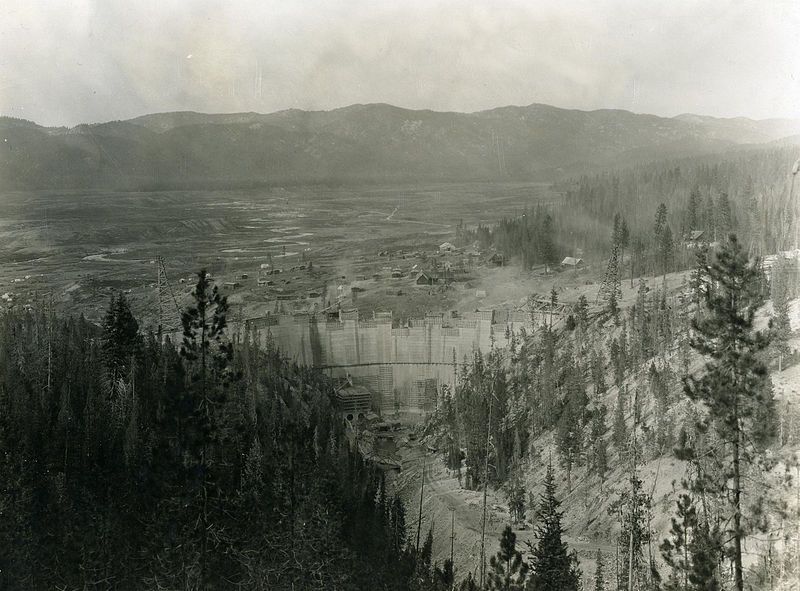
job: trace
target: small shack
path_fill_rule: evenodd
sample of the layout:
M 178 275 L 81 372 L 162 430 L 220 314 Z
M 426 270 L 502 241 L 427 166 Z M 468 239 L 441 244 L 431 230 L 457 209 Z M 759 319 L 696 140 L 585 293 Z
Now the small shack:
M 456 250 L 456 248 L 452 243 L 448 242 L 441 243 L 438 248 L 440 252 L 452 252 Z
M 687 248 L 700 248 L 705 240 L 705 232 L 701 230 L 693 230 L 686 235 L 684 242 Z
M 561 261 L 561 266 L 567 268 L 579 268 L 583 266 L 584 262 L 582 258 L 567 256 Z
M 415 281 L 415 285 L 433 285 L 438 283 L 438 275 L 431 272 L 426 272 L 424 271 L 417 274 Z

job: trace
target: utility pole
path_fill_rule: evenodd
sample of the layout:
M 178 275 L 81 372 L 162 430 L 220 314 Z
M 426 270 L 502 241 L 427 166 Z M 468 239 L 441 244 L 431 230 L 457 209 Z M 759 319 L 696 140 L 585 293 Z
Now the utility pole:
M 632 438 L 632 461 L 631 484 L 630 513 L 629 549 L 628 564 L 628 591 L 633 591 L 634 587 L 633 565 L 634 559 L 634 542 L 633 538 L 635 523 L 635 500 L 636 491 L 635 487 L 636 469 L 636 453 L 637 443 L 636 432 L 638 424 L 638 388 L 634 390 L 634 420 Z
M 800 248 L 800 219 L 797 218 L 800 216 L 800 208 L 796 208 L 796 213 L 794 221 L 795 227 L 795 240 L 794 245 L 795 249 Z M 795 178 L 800 170 L 800 158 L 794 164 L 791 171 L 792 175 L 790 189 L 789 202 L 793 203 L 793 197 Z
M 796 553 L 797 567 L 796 575 L 798 579 L 798 587 L 800 590 L 800 519 L 798 519 L 798 523 L 796 533 L 795 547 Z M 797 476 L 796 485 L 796 511 L 800 512 L 800 463 L 798 463 L 796 467 Z
M 451 507 L 450 509 L 451 515 L 451 533 L 450 539 L 451 541 L 450 556 L 451 566 L 454 558 L 454 542 L 455 538 L 454 529 L 454 519 L 455 509 Z
M 425 476 L 425 467 L 426 457 L 423 451 L 423 460 L 421 476 L 421 483 L 419 505 L 418 524 L 416 536 L 416 543 L 415 547 L 417 556 L 419 554 L 419 550 L 421 529 L 421 524 L 423 504 L 423 499 Z
M 52 306 L 52 294 L 50 294 L 47 309 L 47 353 L 48 357 L 47 374 L 47 393 L 49 397 L 51 394 L 52 364 L 52 321 L 53 317 Z
M 455 538 L 454 527 L 454 519 L 455 509 L 451 507 L 450 509 L 451 513 L 451 532 L 450 539 L 451 543 L 450 554 L 450 562 L 452 575 L 453 579 L 451 582 L 451 590 L 454 589 L 455 584 L 454 569 L 454 542 Z
M 487 432 L 485 456 L 484 485 L 483 498 L 483 506 L 482 529 L 481 537 L 480 566 L 480 588 L 483 589 L 484 583 L 486 566 L 485 561 L 485 538 L 486 532 L 487 510 L 488 477 L 489 459 L 489 451 L 491 432 L 491 425 L 494 395 L 491 392 L 487 426 Z

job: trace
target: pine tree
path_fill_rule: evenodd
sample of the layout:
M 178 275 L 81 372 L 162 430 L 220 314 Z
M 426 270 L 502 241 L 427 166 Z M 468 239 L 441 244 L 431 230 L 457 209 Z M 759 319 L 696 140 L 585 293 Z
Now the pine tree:
M 696 256 L 696 263 L 695 268 L 692 272 L 689 284 L 692 292 L 692 300 L 695 304 L 699 305 L 702 301 L 707 288 L 705 284 L 706 278 L 704 271 L 707 265 L 709 258 L 709 249 L 707 244 L 703 244 L 698 250 Z
M 619 264 L 621 268 L 624 266 L 625 250 L 630 246 L 630 231 L 626 219 L 623 217 L 620 222 L 618 238 L 620 250 L 620 255 Z M 622 278 L 622 274 L 620 271 L 620 281 Z
M 731 205 L 727 193 L 722 193 L 717 201 L 717 228 L 725 235 L 735 230 Z
M 659 243 L 659 251 L 663 273 L 664 277 L 671 270 L 674 251 L 674 243 L 673 234 L 670 225 L 666 224 L 662 232 Z
M 707 263 L 702 270 L 707 286 L 704 292 L 705 310 L 692 322 L 696 335 L 691 344 L 706 359 L 705 370 L 700 377 L 687 379 L 684 389 L 689 398 L 703 403 L 720 439 L 725 443 L 724 465 L 730 477 L 728 486 L 731 523 L 728 533 L 731 541 L 729 551 L 733 564 L 735 589 L 744 590 L 744 569 L 742 561 L 742 543 L 746 533 L 743 527 L 743 465 L 747 460 L 747 445 L 764 445 L 774 431 L 774 425 L 769 425 L 774 405 L 771 389 L 766 387 L 768 373 L 758 354 L 768 345 L 767 337 L 753 329 L 754 315 L 762 302 L 759 271 L 752 265 L 735 235 L 731 235 L 713 263 Z
M 602 552 L 598 549 L 596 553 L 596 565 L 594 581 L 594 591 L 605 591 L 606 587 L 605 582 L 605 567 Z
M 630 488 L 624 491 L 616 501 L 609 507 L 609 513 L 617 516 L 620 524 L 620 533 L 618 541 L 620 553 L 622 558 L 619 573 L 620 587 L 624 589 L 628 588 L 631 577 L 635 588 L 639 588 L 638 583 L 642 580 L 645 567 L 643 552 L 643 546 L 650 540 L 650 533 L 646 521 L 646 517 L 650 507 L 650 497 L 642 491 L 642 482 L 633 470 L 630 476 Z
M 406 513 L 404 504 L 399 496 L 394 496 L 389 506 L 389 518 L 388 520 L 391 531 L 392 548 L 395 555 L 400 555 L 405 547 L 407 538 L 406 521 Z
M 621 388 L 617 395 L 612 433 L 612 440 L 617 451 L 621 455 L 626 448 L 627 444 L 627 426 L 625 420 L 625 409 L 626 399 Z
M 668 214 L 666 205 L 662 202 L 657 207 L 653 229 L 652 241 L 653 266 L 652 271 L 654 275 L 656 274 L 657 262 L 660 257 L 662 250 L 662 241 L 665 229 L 667 226 L 667 218 Z
M 693 591 L 721 591 L 723 586 L 720 580 L 719 566 L 724 557 L 724 546 L 723 537 L 718 525 L 711 526 L 707 517 L 700 519 L 693 533 L 690 545 L 691 568 L 688 580 Z
M 772 341 L 778 354 L 778 372 L 782 371 L 783 358 L 789 354 L 789 340 L 791 336 L 791 325 L 789 315 L 789 305 L 788 274 L 787 263 L 783 258 L 779 258 L 772 270 L 772 290 L 773 314 L 770 323 Z
M 500 543 L 500 550 L 490 560 L 487 584 L 487 588 L 492 591 L 522 591 L 525 587 L 528 568 L 527 564 L 523 561 L 521 553 L 516 548 L 516 537 L 510 526 L 506 526 L 501 536 Z
M 555 239 L 555 233 L 554 222 L 550 214 L 545 214 L 541 221 L 541 225 L 539 247 L 539 255 L 542 261 L 545 265 L 545 273 L 549 272 L 551 266 L 558 261 Z
M 700 209 L 702 205 L 700 193 L 698 187 L 694 187 L 690 193 L 687 209 L 686 222 L 686 231 L 689 232 L 697 230 L 700 225 Z
M 656 212 L 654 225 L 653 230 L 653 235 L 656 240 L 660 240 L 663 231 L 667 223 L 667 207 L 663 202 L 658 205 Z
M 463 579 L 459 586 L 459 591 L 480 591 L 477 583 L 472 573 L 470 572 L 465 579 Z
M 665 587 L 665 591 L 689 591 L 689 576 L 691 568 L 690 549 L 690 540 L 697 526 L 697 513 L 691 497 L 686 494 L 681 494 L 676 502 L 676 517 L 672 517 L 670 533 L 672 537 L 663 541 L 660 547 L 663 556 L 671 571 Z
M 559 509 L 560 503 L 556 497 L 556 488 L 552 464 L 549 463 L 544 484 L 544 494 L 541 496 L 537 512 L 539 523 L 536 529 L 537 542 L 535 546 L 528 542 L 530 554 L 531 582 L 529 587 L 531 591 L 578 591 L 580 584 L 580 573 L 575 553 L 570 554 L 567 545 L 562 540 L 563 530 L 561 524 L 562 513 Z
M 558 302 L 558 294 L 554 285 L 551 289 L 550 298 L 550 306 L 551 306 L 549 323 L 550 329 L 552 329 L 553 319 L 553 313 L 556 306 Z
M 605 357 L 601 352 L 593 348 L 591 358 L 591 366 L 590 366 L 592 382 L 593 392 L 595 399 L 599 400 L 607 391 L 605 380 Z
M 195 505 L 199 514 L 196 522 L 199 533 L 198 568 L 199 588 L 208 588 L 214 580 L 213 567 L 209 564 L 212 552 L 209 547 L 212 531 L 212 514 L 219 496 L 218 468 L 214 460 L 215 448 L 219 447 L 224 434 L 223 423 L 226 389 L 235 376 L 230 369 L 234 350 L 225 337 L 228 307 L 226 298 L 220 295 L 216 286 L 211 288 L 205 269 L 198 272 L 198 281 L 192 293 L 194 304 L 182 314 L 183 340 L 180 352 L 181 356 L 191 368 L 190 378 L 192 385 L 192 415 L 187 432 L 189 436 L 185 443 L 190 465 L 190 472 L 194 474 Z
M 585 332 L 588 326 L 588 302 L 585 295 L 581 295 L 578 300 L 575 306 L 575 318 L 578 328 L 581 332 L 582 336 Z
M 608 314 L 614 319 L 615 323 L 619 322 L 618 321 L 620 308 L 619 307 L 617 294 L 619 290 L 613 288 L 609 295 L 607 307 Z
M 505 494 L 509 509 L 510 516 L 513 521 L 518 523 L 524 520 L 525 516 L 525 490 L 523 485 L 521 473 L 522 469 L 518 461 L 513 462 L 510 475 L 504 487 Z
M 583 432 L 581 420 L 581 407 L 578 401 L 568 395 L 563 407 L 557 423 L 556 437 L 561 463 L 566 470 L 568 487 L 571 491 L 571 475 L 573 466 L 579 461 L 583 442 Z
M 711 237 L 713 242 L 717 240 L 717 230 L 718 228 L 716 218 L 716 206 L 713 198 L 711 194 L 709 194 L 706 199 L 703 214 L 703 219 L 704 229 Z
M 615 384 L 616 384 L 618 388 L 622 388 L 625 380 L 625 367 L 626 363 L 622 349 L 619 343 L 621 339 L 613 339 L 609 349 L 610 360 L 613 367 Z
M 453 587 L 455 576 L 453 563 L 448 557 L 444 562 L 441 568 L 437 566 L 435 567 L 434 578 L 434 589 L 445 591 L 450 591 Z
M 716 591 L 721 589 L 718 573 L 718 566 L 723 557 L 722 541 L 719 530 L 715 527 L 710 529 L 707 517 L 698 514 L 694 504 L 694 500 L 690 495 L 682 494 L 676 503 L 676 515 L 671 521 L 670 537 L 662 542 L 660 549 L 665 561 L 670 568 L 670 573 L 664 587 L 664 591 Z
M 131 360 L 140 348 L 141 342 L 138 323 L 134 316 L 124 295 L 120 293 L 117 297 L 112 296 L 103 323 L 103 337 L 102 341 L 105 365 L 108 370 L 110 380 L 113 384 L 119 379 L 129 374 Z
M 410 591 L 427 591 L 432 588 L 435 583 L 435 569 L 432 568 L 432 558 L 433 532 L 430 528 L 422 547 L 419 552 L 414 554 L 414 573 L 410 585 Z M 363 534 L 364 538 L 369 538 L 369 534 L 366 530 Z
M 607 429 L 605 416 L 607 411 L 605 405 L 601 404 L 595 411 L 592 421 L 590 440 L 592 445 L 590 467 L 591 472 L 597 475 L 601 480 L 600 491 L 602 492 L 606 474 L 608 467 L 608 457 L 607 444 L 605 438 L 605 433 Z

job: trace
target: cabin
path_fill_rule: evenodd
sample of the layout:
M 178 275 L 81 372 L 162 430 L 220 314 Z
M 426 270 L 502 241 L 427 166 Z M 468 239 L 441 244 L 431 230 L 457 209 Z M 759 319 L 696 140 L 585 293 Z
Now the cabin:
M 394 268 L 391 272 L 391 277 L 394 278 L 401 278 L 403 275 L 402 270 L 398 268 Z
M 686 235 L 684 242 L 687 248 L 700 248 L 705 240 L 705 232 L 701 230 L 693 230 Z
M 224 282 L 223 285 L 224 288 L 233 290 L 237 289 L 242 285 L 238 282 L 236 281 L 231 281 L 229 282 Z
M 579 268 L 583 266 L 584 262 L 582 258 L 567 256 L 561 262 L 561 266 L 567 268 Z
M 449 242 L 445 242 L 441 244 L 438 246 L 440 252 L 452 252 L 456 249 L 454 245 Z
M 433 285 L 437 283 L 439 279 L 437 275 L 431 272 L 423 272 L 418 273 L 415 280 L 415 285 Z

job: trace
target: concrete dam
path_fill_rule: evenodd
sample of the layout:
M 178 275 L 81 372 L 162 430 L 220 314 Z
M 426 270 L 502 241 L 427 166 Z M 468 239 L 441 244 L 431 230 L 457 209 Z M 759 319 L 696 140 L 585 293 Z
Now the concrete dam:
M 264 347 L 269 340 L 288 357 L 300 364 L 321 368 L 334 377 L 350 377 L 354 383 L 365 387 L 371 392 L 373 408 L 382 414 L 422 415 L 433 410 L 438 396 L 444 387 L 455 388 L 456 367 L 476 351 L 488 352 L 494 339 L 496 347 L 505 347 L 507 330 L 515 331 L 530 326 L 530 314 L 515 310 L 482 310 L 452 318 L 441 314 L 429 315 L 424 318 L 411 320 L 404 326 L 394 326 L 391 313 L 376 313 L 372 319 L 360 319 L 357 311 L 340 311 L 337 315 L 272 315 L 246 320 L 247 327 Z

